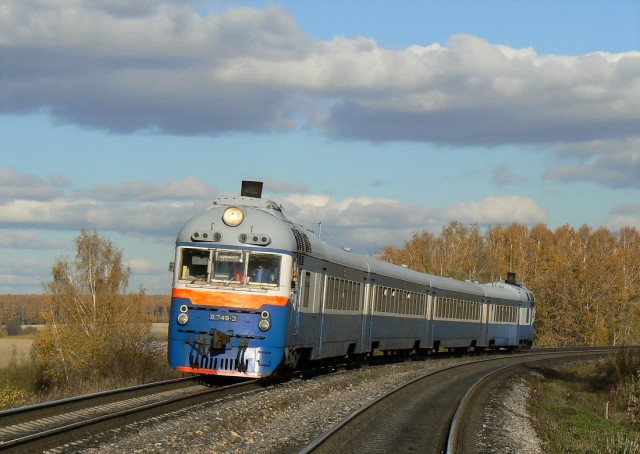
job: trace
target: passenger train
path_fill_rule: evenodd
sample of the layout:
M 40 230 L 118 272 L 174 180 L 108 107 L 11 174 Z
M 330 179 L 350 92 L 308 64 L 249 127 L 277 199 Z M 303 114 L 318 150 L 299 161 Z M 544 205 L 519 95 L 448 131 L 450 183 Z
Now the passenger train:
M 448 350 L 522 349 L 533 345 L 534 296 L 524 285 L 517 283 L 511 272 L 505 281 L 481 284 L 425 274 L 327 245 L 317 235 L 286 218 L 281 205 L 261 198 L 262 182 L 243 182 L 241 196 L 220 197 L 207 209 L 186 222 L 178 234 L 176 243 L 169 331 L 168 358 L 171 367 L 180 372 L 253 378 L 267 377 L 282 370 L 295 369 L 304 364 L 346 358 L 356 360 L 375 354 L 419 354 Z

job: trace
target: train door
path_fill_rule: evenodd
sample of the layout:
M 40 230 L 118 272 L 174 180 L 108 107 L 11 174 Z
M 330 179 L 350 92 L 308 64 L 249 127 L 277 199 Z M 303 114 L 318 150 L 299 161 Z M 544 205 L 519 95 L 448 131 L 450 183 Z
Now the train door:
M 361 296 L 362 300 L 361 334 L 360 345 L 360 350 L 363 351 L 368 350 L 371 342 L 371 321 L 372 303 L 371 286 L 365 278 L 364 282 L 363 291 Z
M 494 305 L 490 303 L 491 301 L 490 297 L 485 299 L 483 305 L 483 315 L 482 320 L 484 328 L 485 346 L 489 347 L 490 337 L 490 322 L 492 319 L 494 309 Z
M 325 314 L 325 308 L 326 298 L 325 291 L 327 283 L 327 268 L 323 267 L 321 277 L 320 284 L 319 303 L 318 314 L 320 319 L 319 322 L 318 354 L 319 358 L 322 356 L 323 342 Z
M 297 276 L 296 289 L 294 296 L 295 300 L 291 302 L 293 306 L 292 334 L 297 337 L 299 330 L 300 316 L 301 306 L 302 300 L 304 296 L 305 290 L 308 290 L 308 282 L 309 278 L 305 274 L 302 268 L 298 267 L 295 275 Z M 305 281 L 307 286 L 305 288 Z
M 424 345 L 426 348 L 430 348 L 433 344 L 433 314 L 434 298 L 427 289 L 426 299 L 425 318 Z
M 529 339 L 530 335 L 529 325 L 530 315 L 530 308 L 526 307 L 518 307 L 518 323 L 517 328 L 518 330 L 516 344 L 522 344 L 524 339 Z M 522 305 L 522 303 L 519 304 Z
M 427 325 L 429 326 L 430 335 L 427 339 L 428 344 L 427 345 L 429 349 L 432 345 L 435 349 L 436 335 L 436 313 L 437 299 L 436 292 L 432 290 L 432 292 L 429 296 L 429 301 L 428 308 L 429 308 Z

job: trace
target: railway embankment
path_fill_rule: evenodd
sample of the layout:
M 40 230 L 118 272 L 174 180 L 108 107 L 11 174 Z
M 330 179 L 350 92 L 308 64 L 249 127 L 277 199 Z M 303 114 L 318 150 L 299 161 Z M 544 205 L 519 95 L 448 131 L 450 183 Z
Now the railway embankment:
M 310 380 L 296 379 L 245 395 L 240 398 L 201 406 L 158 418 L 151 422 L 139 423 L 92 438 L 74 446 L 74 450 L 87 453 L 106 452 L 192 452 L 244 453 L 254 452 L 277 453 L 295 453 L 352 413 L 402 384 L 423 375 L 428 371 L 447 367 L 455 363 L 470 361 L 469 357 L 431 361 L 411 362 L 330 374 Z M 494 420 L 506 421 L 530 428 L 516 435 L 506 431 L 487 431 L 482 435 L 487 446 L 495 445 L 507 450 L 495 452 L 529 452 L 531 446 L 540 446 L 534 431 L 530 427 L 526 410 L 525 385 L 510 388 L 511 403 L 509 407 L 492 408 Z

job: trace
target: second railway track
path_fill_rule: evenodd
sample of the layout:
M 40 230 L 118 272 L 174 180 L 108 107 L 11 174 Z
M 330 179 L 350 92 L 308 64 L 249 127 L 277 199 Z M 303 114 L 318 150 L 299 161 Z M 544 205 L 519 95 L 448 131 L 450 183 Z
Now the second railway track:
M 127 452 L 159 445 L 164 450 L 179 452 L 187 448 L 208 451 L 220 449 L 241 452 L 297 452 L 350 413 L 365 415 L 363 423 L 345 422 L 339 425 L 357 435 L 367 426 L 366 418 L 381 426 L 374 436 L 364 435 L 366 452 L 382 452 L 388 450 L 389 442 L 383 440 L 382 429 L 390 427 L 393 450 L 403 450 L 412 443 L 418 447 L 424 434 L 415 436 L 410 426 L 400 424 L 395 410 L 404 405 L 388 399 L 386 403 L 374 403 L 362 410 L 358 410 L 373 398 L 392 391 L 401 383 L 423 376 L 430 369 L 435 393 L 434 400 L 422 403 L 428 407 L 421 412 L 415 401 L 420 399 L 417 382 L 406 390 L 392 394 L 400 395 L 404 392 L 412 403 L 402 411 L 411 415 L 411 406 L 416 407 L 414 415 L 430 438 L 439 440 L 432 446 L 443 444 L 447 433 L 445 426 L 451 420 L 456 409 L 454 405 L 477 379 L 502 366 L 486 367 L 497 359 L 515 363 L 528 357 L 558 356 L 558 352 L 543 351 L 535 354 L 484 357 L 478 362 L 486 365 L 469 373 L 468 383 L 459 389 L 455 383 L 461 378 L 466 367 L 455 369 L 431 360 L 384 366 L 378 371 L 364 367 L 357 371 L 326 375 L 318 380 L 294 380 L 271 388 L 255 382 L 227 388 L 207 388 L 192 380 L 154 384 L 0 412 L 0 448 L 20 452 L 33 452 L 54 447 L 67 451 L 95 448 L 109 452 Z M 357 452 L 360 448 L 356 437 L 338 448 L 327 450 Z M 448 363 L 469 363 L 473 358 L 442 360 Z M 437 449 L 421 448 L 420 452 L 441 452 Z M 378 407 L 378 416 L 369 411 Z M 450 372 L 436 372 L 447 367 Z M 317 445 L 312 450 L 325 449 Z M 332 437 L 334 444 L 339 435 Z M 259 393 L 251 392 L 262 387 Z M 393 436 L 401 438 L 393 442 Z
M 508 374 L 528 363 L 562 360 L 578 357 L 606 355 L 608 350 L 594 351 L 542 353 L 494 358 L 486 360 L 460 364 L 431 372 L 383 396 L 362 409 L 355 412 L 302 450 L 301 453 L 345 452 L 357 453 L 414 452 L 439 453 L 444 452 L 451 453 L 474 452 L 472 433 L 475 429 L 473 423 L 477 418 L 478 407 L 473 404 L 479 401 L 478 397 L 497 374 Z M 475 412 L 473 417 L 468 416 Z

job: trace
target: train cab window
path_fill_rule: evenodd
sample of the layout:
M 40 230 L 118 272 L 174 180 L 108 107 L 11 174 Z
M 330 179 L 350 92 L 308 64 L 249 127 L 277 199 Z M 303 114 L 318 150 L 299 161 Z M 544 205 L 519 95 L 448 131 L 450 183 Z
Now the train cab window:
M 250 286 L 274 286 L 279 285 L 281 266 L 281 256 L 273 254 L 266 254 L 250 253 L 248 261 L 248 282 Z
M 227 285 L 234 284 L 243 284 L 246 273 L 245 266 L 246 258 L 244 253 L 232 251 L 215 251 L 213 258 L 213 267 L 211 281 L 223 282 Z
M 182 267 L 180 271 L 180 280 L 189 280 L 193 282 L 200 281 L 207 281 L 208 277 L 209 263 L 209 250 L 193 249 L 183 249 L 182 253 L 181 262 Z

